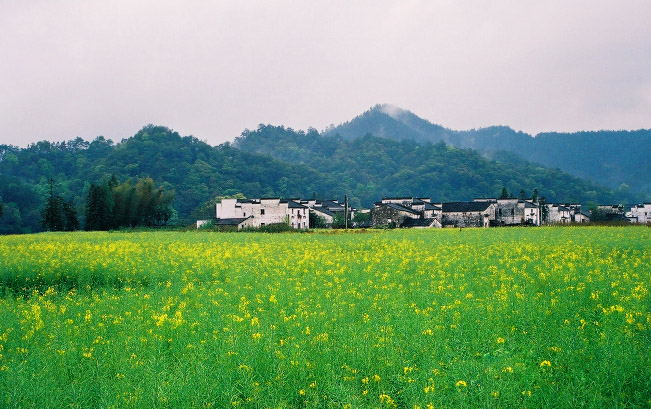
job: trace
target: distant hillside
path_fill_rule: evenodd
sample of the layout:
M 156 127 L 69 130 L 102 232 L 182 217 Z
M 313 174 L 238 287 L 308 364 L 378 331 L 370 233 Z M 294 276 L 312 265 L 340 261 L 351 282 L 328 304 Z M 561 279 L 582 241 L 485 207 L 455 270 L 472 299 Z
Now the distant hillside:
M 498 195 L 504 185 L 516 196 L 522 188 L 530 194 L 535 188 L 550 201 L 608 202 L 633 200 L 621 192 L 597 186 L 556 169 L 550 169 L 530 163 L 506 152 L 500 161 L 491 161 L 472 150 L 458 149 L 444 143 L 419 143 L 408 139 L 396 141 L 367 134 L 360 138 L 349 139 L 337 134 L 333 136 L 321 135 L 315 131 L 304 133 L 282 127 L 260 126 L 257 130 L 244 132 L 242 136 L 235 141 L 234 146 L 248 152 L 269 155 L 279 160 L 304 165 L 321 173 L 336 177 L 343 191 L 347 192 L 356 203 L 366 206 L 385 195 L 414 195 L 431 196 L 434 201 L 457 200 L 471 200 L 475 197 Z
M 455 148 L 450 145 L 405 139 L 398 141 L 370 135 L 357 138 L 321 135 L 313 130 L 306 133 L 281 127 L 261 126 L 256 130 L 244 132 L 234 143 L 212 147 L 193 137 L 183 137 L 166 127 L 149 125 L 131 137 L 116 144 L 99 136 L 90 143 L 78 138 L 64 143 L 39 142 L 23 149 L 0 144 L 0 201 L 3 205 L 3 214 L 0 220 L 0 233 L 40 232 L 40 211 L 48 191 L 48 178 L 54 178 L 57 193 L 74 202 L 83 224 L 85 203 L 90 184 L 105 181 L 114 174 L 120 181 L 138 177 L 151 177 L 156 184 L 176 192 L 173 205 L 180 223 L 190 223 L 197 218 L 213 216 L 214 197 L 241 194 L 247 197 L 273 196 L 292 197 L 342 198 L 346 193 L 354 206 L 371 206 L 373 202 L 386 195 L 408 195 L 431 196 L 435 201 L 470 200 L 474 197 L 499 195 L 503 185 L 516 196 L 523 189 L 530 194 L 535 187 L 550 201 L 613 202 L 629 202 L 635 199 L 625 190 L 606 189 L 556 170 L 532 164 L 511 153 L 500 153 L 498 162 L 489 160 L 474 151 Z M 424 132 L 430 126 L 410 116 L 394 128 L 387 129 L 386 137 L 398 129 Z
M 338 192 L 336 179 L 324 176 L 306 166 L 283 163 L 266 156 L 244 152 L 226 144 L 213 147 L 192 137 L 183 137 L 167 128 L 159 126 L 147 126 L 132 137 L 117 144 L 100 136 L 90 143 L 79 139 L 62 143 L 39 142 L 23 149 L 0 144 L 0 203 L 4 203 L 3 215 L 0 219 L 0 234 L 40 231 L 40 210 L 47 192 L 49 177 L 55 179 L 57 191 L 67 200 L 72 198 L 83 221 L 83 213 L 89 185 L 108 179 L 112 174 L 122 181 L 132 177 L 152 177 L 156 183 L 176 191 L 174 206 L 180 220 L 189 222 L 194 218 L 214 215 L 214 209 L 202 205 L 217 196 L 241 193 L 251 196 L 296 196 L 310 194 L 318 189 L 328 194 Z
M 396 140 L 413 140 L 421 143 L 442 141 L 460 148 L 470 148 L 478 151 L 488 158 L 499 158 L 501 151 L 512 152 L 524 159 L 551 167 L 556 167 L 573 175 L 590 180 L 595 183 L 615 188 L 629 189 L 651 197 L 651 162 L 648 152 L 651 148 L 651 130 L 582 132 L 569 134 L 565 133 L 542 133 L 533 137 L 505 126 L 459 131 L 450 130 L 421 118 L 408 111 L 389 105 L 378 105 L 350 121 L 328 130 L 324 134 L 328 136 L 339 135 L 346 139 L 353 139 L 369 134 Z

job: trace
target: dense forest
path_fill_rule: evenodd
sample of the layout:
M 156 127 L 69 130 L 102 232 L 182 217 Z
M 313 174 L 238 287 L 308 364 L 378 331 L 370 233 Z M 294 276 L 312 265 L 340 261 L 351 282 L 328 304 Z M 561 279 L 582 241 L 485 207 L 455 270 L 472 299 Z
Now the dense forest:
M 315 130 L 297 131 L 288 128 L 264 125 L 255 130 L 246 130 L 233 144 L 227 143 L 213 147 L 191 136 L 183 137 L 166 127 L 148 125 L 133 136 L 118 143 L 99 137 L 89 143 L 80 138 L 62 143 L 39 142 L 23 148 L 0 144 L 0 234 L 43 231 L 42 213 L 51 188 L 50 179 L 60 200 L 76 209 L 81 227 L 86 225 L 89 196 L 95 187 L 106 185 L 111 179 L 118 180 L 130 190 L 143 180 L 151 178 L 150 187 L 173 193 L 172 214 L 165 213 L 164 223 L 191 224 L 195 219 L 213 216 L 215 198 L 240 194 L 249 197 L 273 196 L 327 198 L 349 196 L 352 205 L 370 207 L 373 202 L 387 195 L 410 195 L 429 196 L 438 201 L 467 200 L 480 196 L 497 196 L 504 186 L 516 196 L 522 189 L 530 193 L 535 188 L 550 201 L 613 202 L 632 202 L 640 199 L 627 190 L 607 189 L 561 172 L 530 163 L 511 153 L 500 152 L 492 161 L 469 149 L 460 149 L 444 143 L 390 139 L 367 134 L 359 138 L 346 138 L 339 135 L 321 134 Z M 122 225 L 130 225 L 131 215 Z
M 547 167 L 556 167 L 568 173 L 611 188 L 641 192 L 647 196 L 651 196 L 651 163 L 649 159 L 648 148 L 651 144 L 651 130 L 625 131 L 608 131 L 568 133 L 540 133 L 534 137 L 522 132 L 517 132 L 506 126 L 499 126 L 463 131 L 451 130 L 422 119 L 409 111 L 388 105 L 378 105 L 350 121 L 327 130 L 325 134 L 331 136 L 339 135 L 348 140 L 362 137 L 368 133 L 381 137 L 397 140 L 410 140 L 420 143 L 436 143 L 441 141 L 457 147 L 474 149 L 490 159 L 500 158 L 505 151 L 515 154 L 523 159 L 541 164 Z

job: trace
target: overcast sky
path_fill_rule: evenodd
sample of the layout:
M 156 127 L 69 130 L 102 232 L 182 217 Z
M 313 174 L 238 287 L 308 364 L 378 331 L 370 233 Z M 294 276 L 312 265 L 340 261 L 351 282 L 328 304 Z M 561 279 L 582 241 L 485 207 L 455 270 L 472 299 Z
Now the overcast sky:
M 0 0 L 0 142 L 23 146 L 38 140 L 94 139 L 98 134 L 117 141 L 132 135 L 149 122 L 216 144 L 233 139 L 246 129 L 265 123 L 304 129 L 310 126 L 320 129 L 352 119 L 377 103 L 389 103 L 409 110 L 431 121 L 456 130 L 504 124 L 526 132 L 651 128 L 651 1 L 494 1 L 330 1 L 76 1 Z

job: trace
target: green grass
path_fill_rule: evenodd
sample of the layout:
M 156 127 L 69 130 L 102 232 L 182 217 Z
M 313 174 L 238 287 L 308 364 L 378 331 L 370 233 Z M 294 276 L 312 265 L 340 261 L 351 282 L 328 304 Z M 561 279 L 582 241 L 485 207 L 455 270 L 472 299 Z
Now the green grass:
M 369 231 L 364 233 L 283 234 L 168 232 L 48 234 L 0 237 L 0 408 L 119 407 L 325 407 L 475 408 L 480 407 L 649 407 L 651 403 L 651 230 L 644 227 L 555 227 L 494 229 Z

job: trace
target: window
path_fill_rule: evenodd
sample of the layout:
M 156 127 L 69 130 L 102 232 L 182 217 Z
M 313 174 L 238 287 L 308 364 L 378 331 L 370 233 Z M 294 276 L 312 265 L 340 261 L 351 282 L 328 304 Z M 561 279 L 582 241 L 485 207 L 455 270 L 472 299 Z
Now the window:
M 243 216 L 244 217 L 246 217 L 246 213 L 244 211 Z
M 265 213 L 265 209 L 261 209 L 260 212 L 261 215 L 264 215 Z

